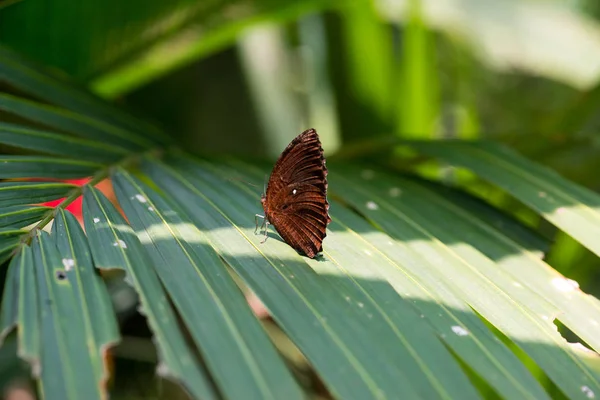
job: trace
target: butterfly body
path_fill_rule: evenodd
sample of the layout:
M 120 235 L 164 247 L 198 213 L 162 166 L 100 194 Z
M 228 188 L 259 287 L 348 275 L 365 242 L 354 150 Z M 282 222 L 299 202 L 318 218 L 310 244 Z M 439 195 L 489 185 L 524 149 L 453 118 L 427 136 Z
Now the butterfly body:
M 327 191 L 327 171 L 322 148 L 317 132 L 313 129 L 309 129 L 297 136 L 284 150 L 275 165 L 268 182 L 266 191 L 260 199 L 265 213 L 266 222 L 273 225 L 285 242 L 301 253 L 313 259 L 322 249 L 322 242 L 326 234 L 326 227 L 331 220 L 328 213 L 329 207 L 326 195 Z

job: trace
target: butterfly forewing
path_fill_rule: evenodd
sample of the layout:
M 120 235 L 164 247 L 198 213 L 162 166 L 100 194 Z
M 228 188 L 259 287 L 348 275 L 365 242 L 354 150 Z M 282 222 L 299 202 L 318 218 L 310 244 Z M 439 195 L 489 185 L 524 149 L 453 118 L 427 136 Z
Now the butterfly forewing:
M 295 138 L 282 153 L 275 165 L 271 174 L 263 202 L 266 217 L 286 242 L 296 250 L 312 258 L 318 253 L 322 251 L 322 242 L 326 234 L 326 228 L 330 220 L 328 212 L 329 206 L 326 195 L 327 189 L 327 171 L 320 141 L 317 132 L 313 129 L 309 129 Z

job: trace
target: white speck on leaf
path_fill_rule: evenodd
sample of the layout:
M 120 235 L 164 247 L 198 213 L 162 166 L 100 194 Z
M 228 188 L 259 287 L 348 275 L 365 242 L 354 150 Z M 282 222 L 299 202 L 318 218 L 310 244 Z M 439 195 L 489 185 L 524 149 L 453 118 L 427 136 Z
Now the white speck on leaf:
M 594 326 L 599 326 L 600 324 L 599 322 L 593 319 L 590 319 L 590 323 Z
M 459 336 L 465 336 L 469 335 L 469 331 L 466 329 L 458 325 L 454 325 L 456 326 L 452 326 L 451 328 L 454 333 Z
M 544 315 L 541 315 L 541 318 L 544 320 L 548 320 L 549 319 L 548 316 Z
M 359 302 L 356 304 L 360 307 L 358 308 L 363 308 L 364 306 L 365 305 L 361 302 Z
M 559 214 L 563 214 L 566 210 L 566 208 L 564 207 L 560 207 L 556 209 L 556 213 Z
M 389 193 L 390 197 L 398 197 L 400 196 L 402 192 L 400 188 L 396 187 L 393 187 L 389 189 Z
M 96 225 L 96 223 L 100 222 L 100 219 L 96 217 L 97 218 L 93 218 L 93 221 Z
M 147 201 L 147 200 L 144 196 L 140 194 L 136 194 L 135 197 L 140 203 L 146 203 Z
M 154 211 L 155 209 L 151 206 L 150 205 L 147 209 L 149 210 L 147 211 Z
M 68 271 L 72 270 L 75 264 L 75 260 L 74 259 L 64 258 L 62 260 L 63 267 L 64 266 L 66 271 Z
M 587 398 L 592 399 L 596 398 L 595 397 L 595 393 L 587 386 L 585 385 L 581 387 L 581 391 L 585 394 Z
M 160 362 L 157 367 L 156 370 L 157 375 L 160 376 L 167 376 L 170 374 L 170 370 L 168 366 L 163 362 Z
M 547 196 L 546 192 L 542 191 L 541 190 L 538 194 L 539 197 L 541 198 L 545 198 Z
M 521 283 L 520 283 L 516 281 L 515 281 L 511 284 L 514 286 L 520 288 L 522 287 Z
M 580 287 L 579 286 L 579 285 L 576 281 L 562 277 L 559 277 L 552 279 L 552 283 L 555 287 L 558 290 L 562 292 L 570 292 Z
M 379 207 L 376 203 L 372 201 L 368 201 L 366 204 L 366 207 L 370 210 L 377 210 Z
M 365 248 L 364 252 L 366 255 L 371 256 L 372 254 L 372 252 L 366 249 Z
M 113 246 L 117 247 L 117 246 L 125 249 L 126 247 L 127 249 L 127 245 L 123 240 L 119 239 L 117 242 L 113 243 Z

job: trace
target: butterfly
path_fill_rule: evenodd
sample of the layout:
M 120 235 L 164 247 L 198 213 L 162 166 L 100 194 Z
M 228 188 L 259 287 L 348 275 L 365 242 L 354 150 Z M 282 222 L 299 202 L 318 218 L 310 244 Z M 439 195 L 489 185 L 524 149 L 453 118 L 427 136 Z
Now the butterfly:
M 325 159 L 318 134 L 315 129 L 308 129 L 296 137 L 284 150 L 277 161 L 270 176 L 265 192 L 261 197 L 261 201 L 264 211 L 264 216 L 256 214 L 255 221 L 258 230 L 258 218 L 263 218 L 262 230 L 264 227 L 265 237 L 262 243 L 267 240 L 268 224 L 273 225 L 285 242 L 300 253 L 312 258 L 322 251 L 322 242 L 326 235 L 326 227 L 331 221 L 328 211 L 329 205 L 327 198 L 327 171 Z

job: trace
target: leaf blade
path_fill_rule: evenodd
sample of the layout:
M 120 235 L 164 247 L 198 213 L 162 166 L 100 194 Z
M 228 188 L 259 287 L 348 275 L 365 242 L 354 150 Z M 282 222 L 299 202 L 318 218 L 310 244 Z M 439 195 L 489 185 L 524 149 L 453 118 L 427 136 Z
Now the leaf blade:
M 183 384 L 195 396 L 210 399 L 216 398 L 213 391 L 197 362 L 193 359 L 191 350 L 186 344 L 168 300 L 154 271 L 146 266 L 152 263 L 133 231 L 109 200 L 96 189 L 89 187 L 85 190 L 83 203 L 85 227 L 94 261 L 98 268 L 120 269 L 126 272 L 126 279 L 137 291 L 144 312 L 155 337 L 161 359 L 162 368 L 158 368 L 161 374 L 170 377 Z
M 130 150 L 137 150 L 150 147 L 153 143 L 124 129 L 90 117 L 58 107 L 32 101 L 7 94 L 2 93 L 0 96 L 0 110 L 4 111 L 58 130 L 90 139 L 99 140 L 104 140 Z
M 132 117 L 115 106 L 104 101 L 78 86 L 63 76 L 59 76 L 41 68 L 3 46 L 0 46 L 0 81 L 8 82 L 15 87 L 46 101 L 94 118 L 123 127 L 135 135 L 142 137 L 144 133 L 149 135 L 162 144 L 170 142 L 164 133 L 157 128 L 141 120 Z
M 32 243 L 33 260 L 36 268 L 37 286 L 39 293 L 38 302 L 39 310 L 41 342 L 40 350 L 41 380 L 40 385 L 45 397 L 50 398 L 76 399 L 82 397 L 93 399 L 101 399 L 101 394 L 99 388 L 95 383 L 92 362 L 88 356 L 87 337 L 81 317 L 77 311 L 77 303 L 72 284 L 67 276 L 59 254 L 50 235 L 42 230 L 39 235 L 35 237 Z
M 0 228 L 14 227 L 18 228 L 22 228 L 32 224 L 41 220 L 52 208 L 50 207 L 24 206 L 9 206 L 0 208 Z
M 90 359 L 94 372 L 96 387 L 100 388 L 103 397 L 106 396 L 105 384 L 109 377 L 107 367 L 104 363 L 104 353 L 111 347 L 120 341 L 120 336 L 111 301 L 103 281 L 95 269 L 91 257 L 86 237 L 74 215 L 60 208 L 52 226 L 52 235 L 67 276 L 73 284 L 74 296 L 84 327 Z
M 78 186 L 61 182 L 0 182 L 0 207 L 20 206 L 26 204 L 30 204 L 43 203 L 65 197 L 74 189 L 76 189 Z
M 72 159 L 85 160 L 106 164 L 120 160 L 130 153 L 126 150 L 113 145 L 100 142 L 76 138 L 59 133 L 27 128 L 17 125 L 0 122 L 0 143 L 52 155 L 65 156 Z
M 13 257 L 8 267 L 8 272 L 6 277 L 0 314 L 0 344 L 3 343 L 10 332 L 17 327 L 19 314 L 19 282 L 21 271 L 23 255 L 24 249 L 21 249 L 17 255 Z
M 596 239 L 600 234 L 600 196 L 587 189 L 568 181 L 553 171 L 528 160 L 502 145 L 490 142 L 473 142 L 442 141 L 429 143 L 423 142 L 411 142 L 410 146 L 428 155 L 443 159 L 453 165 L 468 168 L 483 178 L 499 186 L 541 214 L 548 220 L 573 237 L 597 255 L 600 255 L 600 244 Z
M 373 179 L 359 187 L 352 184 L 354 173 L 343 179 L 337 174 L 337 185 L 352 196 L 354 206 L 384 229 L 390 236 L 408 243 L 410 247 L 429 262 L 428 267 L 456 288 L 458 294 L 472 307 L 524 350 L 568 396 L 585 399 L 584 387 L 595 392 L 600 389 L 600 378 L 579 360 L 556 330 L 555 326 L 542 316 L 554 315 L 558 310 L 531 291 L 520 291 L 512 284 L 512 280 L 478 251 L 467 244 L 453 238 L 452 227 L 442 226 L 438 217 L 432 218 L 431 209 L 421 209 L 427 203 L 423 197 L 414 195 L 410 197 L 405 189 L 401 202 L 388 199 L 388 187 L 383 187 L 379 179 Z
M 248 195 L 239 191 L 234 194 L 214 193 L 212 188 L 217 186 L 187 173 L 185 178 L 176 170 L 152 163 L 146 166 L 148 172 L 159 185 L 177 198 L 178 203 L 196 224 L 206 230 L 212 243 L 219 252 L 262 300 L 282 327 L 306 355 L 323 377 L 334 394 L 344 398 L 385 397 L 387 393 L 402 393 L 413 397 L 419 391 L 444 397 L 451 388 L 440 388 L 418 365 L 415 372 L 406 370 L 416 364 L 412 355 L 403 362 L 399 360 L 408 352 L 404 349 L 397 350 L 400 345 L 397 334 L 380 313 L 369 316 L 359 308 L 348 308 L 342 290 L 352 290 L 351 296 L 363 299 L 364 295 L 353 285 L 334 286 L 323 276 L 322 280 L 298 260 L 295 252 L 287 246 L 283 247 L 289 255 L 283 258 L 275 252 L 266 250 L 268 246 L 258 248 L 258 239 L 252 240 L 251 228 L 246 225 L 247 218 L 238 208 L 244 203 L 249 204 Z M 369 331 L 362 328 L 370 324 L 376 326 L 382 342 L 395 344 L 394 351 L 390 351 L 390 346 L 381 346 L 369 336 Z M 167 171 L 181 183 L 174 183 L 172 179 L 165 179 Z M 257 251 L 266 259 L 248 258 Z M 296 317 L 292 319 L 284 311 L 294 309 Z M 343 372 L 333 365 L 349 365 Z M 227 185 L 227 180 L 220 180 L 220 188 Z M 230 205 L 228 199 L 236 199 L 236 205 Z M 339 318 L 341 308 L 345 310 L 344 318 Z M 306 329 L 310 331 L 311 340 L 307 338 L 308 332 L 301 333 Z M 419 381 L 409 381 L 410 376 L 417 377 Z M 385 369 L 378 363 L 387 360 Z M 201 196 L 196 187 L 203 187 Z M 360 341 L 360 345 L 353 346 L 354 341 Z M 356 324 L 346 323 L 355 319 Z M 223 215 L 215 220 L 215 214 Z M 226 229 L 231 223 L 234 229 Z M 277 286 L 268 286 L 277 281 Z M 242 254 L 247 256 L 240 262 Z M 319 292 L 319 300 L 314 299 Z M 186 169 L 192 165 L 187 162 Z
M 103 168 L 102 164 L 78 160 L 70 160 L 59 158 L 35 156 L 0 155 L 0 163 L 2 167 L 0 170 L 0 179 L 46 178 L 59 179 L 71 179 L 87 177 L 92 175 Z
M 207 238 L 189 222 L 181 217 L 157 194 L 122 170 L 113 175 L 116 195 L 132 226 L 137 232 L 154 263 L 158 274 L 197 343 L 225 396 L 231 398 L 302 398 L 302 394 L 248 306 L 246 300 L 233 281 L 218 256 L 207 245 Z

